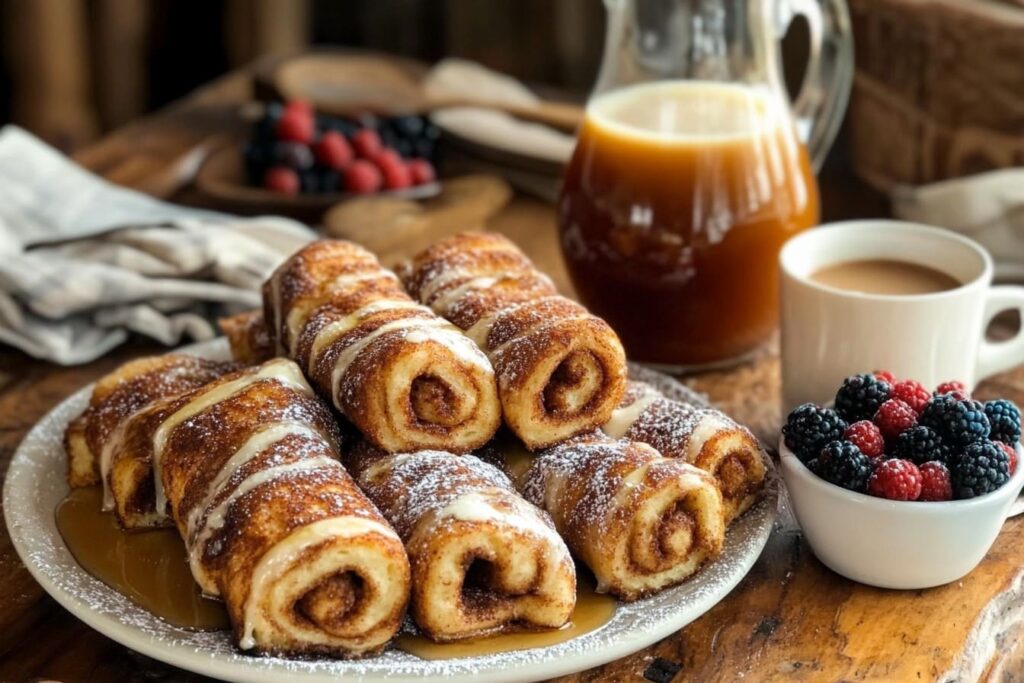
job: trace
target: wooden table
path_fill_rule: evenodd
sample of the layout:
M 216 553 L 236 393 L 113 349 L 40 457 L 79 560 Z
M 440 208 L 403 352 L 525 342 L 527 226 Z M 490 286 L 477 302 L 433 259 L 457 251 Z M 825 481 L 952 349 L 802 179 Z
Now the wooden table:
M 639 653 L 564 681 L 616 680 L 766 680 L 968 680 L 981 676 L 1002 680 L 1024 679 L 1024 601 L 1021 566 L 1024 559 L 1024 520 L 1011 520 L 980 567 L 959 583 L 925 591 L 887 591 L 858 585 L 833 574 L 813 557 L 791 515 L 784 509 L 764 553 L 748 576 L 724 601 L 684 630 Z M 13 551 L 5 527 L 0 529 L 0 681 L 22 681 L 42 678 L 69 681 L 202 680 L 198 677 L 138 655 L 88 628 L 49 598 L 30 576 Z M 78 154 L 79 161 L 110 178 L 188 203 L 197 200 L 193 192 L 176 190 L 175 161 L 204 137 L 230 129 L 237 119 L 237 106 L 250 98 L 249 75 L 241 71 L 223 78 L 160 114 L 128 126 Z M 63 369 L 0 346 L 0 473 L 4 471 L 23 435 L 43 414 L 76 389 L 131 357 L 163 350 L 144 342 L 135 342 L 90 365 Z M 777 355 L 768 348 L 752 363 L 726 371 L 702 374 L 688 380 L 771 443 L 780 423 L 777 401 L 779 381 Z M 555 221 L 551 206 L 519 196 L 490 225 L 510 235 L 569 292 L 555 241 Z M 849 176 L 840 158 L 821 178 L 826 220 L 886 213 L 886 202 Z M 1024 404 L 1024 368 L 985 383 L 977 392 L 981 397 L 1006 396 Z

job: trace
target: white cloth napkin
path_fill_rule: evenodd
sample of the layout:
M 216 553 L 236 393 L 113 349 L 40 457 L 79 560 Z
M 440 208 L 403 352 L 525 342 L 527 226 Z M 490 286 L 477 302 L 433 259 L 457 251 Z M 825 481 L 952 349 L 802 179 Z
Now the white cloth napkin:
M 0 340 L 39 358 L 70 365 L 92 361 L 126 340 L 133 331 L 173 346 L 184 339 L 203 340 L 216 335 L 214 317 L 260 305 L 259 285 L 284 258 L 315 236 L 298 222 L 276 217 L 241 218 L 173 205 L 108 183 L 88 172 L 25 131 L 9 125 L 0 131 Z
M 902 219 L 947 228 L 961 233 L 981 243 L 991 254 L 995 262 L 997 280 L 1024 281 L 1024 168 L 1010 168 L 913 187 L 897 187 L 892 194 L 894 213 Z

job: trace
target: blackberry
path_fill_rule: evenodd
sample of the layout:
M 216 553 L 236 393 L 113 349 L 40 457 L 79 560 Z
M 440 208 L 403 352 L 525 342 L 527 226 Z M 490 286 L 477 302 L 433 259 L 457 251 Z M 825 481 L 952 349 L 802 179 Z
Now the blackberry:
M 906 430 L 897 437 L 894 452 L 896 458 L 909 460 L 919 465 L 932 460 L 947 463 L 949 457 L 949 449 L 943 442 L 939 435 L 929 426 L 917 425 Z
M 961 455 L 952 459 L 950 470 L 954 499 L 965 499 L 987 494 L 999 488 L 1009 480 L 1009 455 L 991 441 L 980 441 L 969 444 Z
M 919 418 L 919 423 L 932 428 L 951 449 L 961 450 L 972 443 L 987 439 L 990 431 L 990 423 L 984 412 L 984 406 L 977 401 L 961 400 L 949 394 L 932 397 Z
M 804 464 L 816 458 L 826 444 L 842 437 L 847 425 L 834 411 L 808 402 L 792 410 L 782 431 L 786 445 Z
M 870 374 L 862 374 L 847 377 L 838 391 L 835 398 L 835 409 L 843 419 L 850 423 L 862 420 L 871 420 L 878 409 L 889 397 L 891 386 L 886 382 Z
M 938 394 L 930 399 L 919 416 L 918 424 L 930 427 L 938 433 L 941 433 L 945 424 L 954 419 L 957 412 L 959 400 L 948 394 Z
M 984 405 L 984 412 L 991 424 L 990 438 L 1013 446 L 1020 440 L 1021 432 L 1021 413 L 1015 404 L 1005 399 L 987 401 Z
M 851 442 L 844 440 L 836 440 L 827 444 L 822 450 L 818 460 L 819 476 L 831 483 L 846 489 L 858 492 L 865 492 L 872 469 L 869 459 Z
M 276 161 L 292 168 L 300 172 L 310 169 L 314 163 L 314 156 L 309 146 L 301 143 L 290 141 L 279 141 L 274 148 L 274 154 Z

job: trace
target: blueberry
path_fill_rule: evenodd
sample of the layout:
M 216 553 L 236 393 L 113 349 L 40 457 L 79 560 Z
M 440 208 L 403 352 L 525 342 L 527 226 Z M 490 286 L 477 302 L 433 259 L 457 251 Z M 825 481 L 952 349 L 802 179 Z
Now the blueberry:
M 312 152 L 308 146 L 297 142 L 283 141 L 276 144 L 274 152 L 275 159 L 279 162 L 296 170 L 301 171 L 312 167 L 314 160 Z
M 412 115 L 396 117 L 389 122 L 396 132 L 403 136 L 413 138 L 420 136 L 423 133 L 426 123 L 423 117 Z

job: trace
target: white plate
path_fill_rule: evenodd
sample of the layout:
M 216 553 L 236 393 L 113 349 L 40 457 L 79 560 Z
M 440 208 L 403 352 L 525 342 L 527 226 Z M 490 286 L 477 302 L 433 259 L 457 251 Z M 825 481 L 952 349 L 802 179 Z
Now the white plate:
M 778 479 L 773 475 L 765 497 L 730 528 L 723 554 L 687 583 L 631 604 L 620 604 L 611 620 L 600 628 L 558 645 L 492 655 L 429 662 L 396 649 L 363 661 L 295 660 L 242 654 L 234 648 L 227 632 L 194 632 L 169 625 L 84 571 L 74 560 L 55 527 L 55 508 L 68 492 L 62 439 L 66 424 L 86 406 L 91 388 L 85 387 L 57 406 L 29 432 L 12 459 L 2 497 L 9 533 L 19 556 L 42 587 L 70 612 L 101 633 L 142 654 L 194 672 L 231 681 L 336 681 L 341 678 L 360 680 L 486 680 L 490 683 L 543 679 L 591 668 L 631 654 L 681 629 L 715 605 L 744 577 L 763 549 L 772 528 L 778 499 Z M 692 395 L 683 385 L 653 371 L 632 368 L 634 375 L 656 381 L 660 389 L 678 395 Z M 182 349 L 209 358 L 227 358 L 227 345 L 222 339 Z

